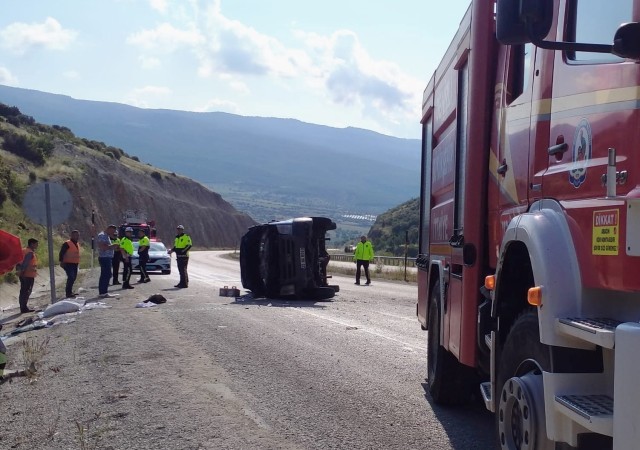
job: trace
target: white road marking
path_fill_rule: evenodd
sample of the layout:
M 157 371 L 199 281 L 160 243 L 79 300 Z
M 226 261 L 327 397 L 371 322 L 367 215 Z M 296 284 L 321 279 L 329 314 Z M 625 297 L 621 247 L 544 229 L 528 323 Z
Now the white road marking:
M 347 327 L 356 327 L 360 331 L 400 344 L 408 348 L 415 350 L 426 351 L 428 347 L 415 346 L 413 345 L 392 337 L 384 335 L 380 333 L 366 329 L 360 325 L 353 325 L 353 324 L 330 318 L 305 310 L 301 308 L 293 308 L 292 310 L 310 315 L 320 319 L 341 325 Z

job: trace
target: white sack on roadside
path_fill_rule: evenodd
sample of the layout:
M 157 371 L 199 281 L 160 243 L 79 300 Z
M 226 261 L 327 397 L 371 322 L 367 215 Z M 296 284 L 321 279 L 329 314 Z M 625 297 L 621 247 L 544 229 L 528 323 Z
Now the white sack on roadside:
M 48 306 L 42 313 L 42 318 L 50 317 L 61 314 L 71 313 L 80 311 L 80 310 L 83 305 L 69 300 L 62 300 Z

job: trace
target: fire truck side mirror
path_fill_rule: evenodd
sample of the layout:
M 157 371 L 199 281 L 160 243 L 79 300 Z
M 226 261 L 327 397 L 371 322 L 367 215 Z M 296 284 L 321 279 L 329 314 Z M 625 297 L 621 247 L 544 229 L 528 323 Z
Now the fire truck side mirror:
M 613 50 L 612 53 L 623 58 L 635 59 L 636 60 L 640 59 L 640 23 L 635 22 L 631 23 L 626 23 L 621 25 L 616 32 L 614 38 Z
M 550 31 L 553 17 L 553 0 L 497 0 L 496 17 L 496 36 L 499 42 L 506 45 L 516 45 L 523 44 L 535 41 L 540 41 L 546 37 Z

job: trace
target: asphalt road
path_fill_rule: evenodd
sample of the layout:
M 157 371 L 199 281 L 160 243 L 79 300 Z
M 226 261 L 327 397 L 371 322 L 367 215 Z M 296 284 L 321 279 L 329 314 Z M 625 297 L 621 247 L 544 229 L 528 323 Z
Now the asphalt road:
M 178 278 L 175 262 L 172 275 L 153 275 L 150 283 L 136 285 L 134 290 L 110 289 L 119 296 L 105 300 L 108 308 L 86 311 L 63 324 L 21 334 L 7 342 L 10 370 L 25 367 L 21 360 L 39 344 L 47 350 L 42 354 L 32 351 L 39 365 L 35 378 L 0 385 L 0 447 L 35 450 L 78 448 L 202 450 L 237 449 L 279 450 L 284 449 L 493 449 L 493 418 L 479 402 L 461 408 L 447 409 L 432 404 L 425 392 L 427 337 L 415 318 L 416 285 L 374 280 L 372 286 L 355 286 L 353 278 L 337 275 L 331 281 L 342 288 L 334 300 L 318 302 L 219 297 L 219 287 L 241 286 L 238 262 L 219 252 L 192 252 L 189 264 L 190 288 L 176 289 Z M 103 300 L 96 297 L 98 270 L 83 274 L 82 293 L 88 301 Z M 153 293 L 163 293 L 168 302 L 153 308 L 133 309 Z M 14 314 L 3 318 L 6 333 L 25 316 Z M 33 305 L 47 306 L 48 295 L 34 299 Z
M 241 287 L 238 261 L 223 257 L 221 252 L 193 252 L 189 263 L 190 289 L 177 292 L 181 304 L 166 305 L 163 312 L 183 338 L 191 340 L 186 346 L 197 346 L 228 374 L 225 388 L 242 404 L 247 415 L 262 429 L 302 448 L 403 449 L 418 448 L 441 449 L 491 449 L 493 445 L 493 418 L 479 402 L 463 408 L 448 409 L 433 405 L 425 391 L 427 336 L 421 329 L 415 317 L 416 286 L 393 282 L 376 281 L 370 286 L 355 286 L 351 278 L 335 275 L 332 282 L 340 285 L 340 293 L 330 301 L 317 302 L 307 301 L 255 300 L 248 296 L 238 299 L 218 297 L 218 289 L 224 285 Z

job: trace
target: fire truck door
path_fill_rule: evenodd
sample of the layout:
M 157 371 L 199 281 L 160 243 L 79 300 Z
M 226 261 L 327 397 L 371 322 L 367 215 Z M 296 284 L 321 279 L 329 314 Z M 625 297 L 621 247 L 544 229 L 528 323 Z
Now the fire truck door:
M 532 101 L 532 80 L 533 46 L 529 45 L 503 47 L 500 52 L 499 59 L 504 64 L 499 113 L 499 128 L 496 157 L 497 161 L 496 177 L 499 189 L 499 215 L 503 230 L 513 217 L 525 211 L 528 205 L 529 175 L 529 159 Z
M 635 149 L 629 149 L 629 134 L 623 130 L 637 106 L 632 106 L 638 102 L 637 79 L 633 64 L 611 54 L 582 52 L 556 51 L 553 63 L 553 90 L 548 113 L 550 117 L 550 136 L 545 146 L 547 169 L 543 177 L 543 193 L 545 197 L 568 201 L 603 197 L 606 191 L 602 176 L 606 174 L 608 149 L 615 148 L 618 172 L 625 170 L 625 162 L 634 157 Z M 605 6 L 600 0 L 584 0 L 568 3 L 567 23 L 562 27 L 572 32 L 566 37 L 567 41 L 595 43 L 611 43 L 619 24 L 633 21 L 633 0 L 622 0 Z M 625 187 L 618 183 L 618 192 Z

